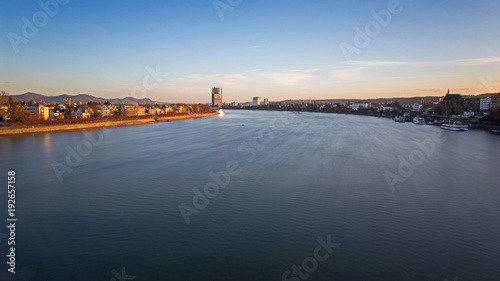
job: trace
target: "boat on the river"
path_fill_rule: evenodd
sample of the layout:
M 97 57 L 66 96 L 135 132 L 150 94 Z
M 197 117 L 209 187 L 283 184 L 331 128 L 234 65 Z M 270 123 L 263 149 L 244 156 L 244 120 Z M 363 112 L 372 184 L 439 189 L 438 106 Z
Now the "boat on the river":
M 395 122 L 399 122 L 403 123 L 405 122 L 405 118 L 402 116 L 396 116 L 394 119 Z
M 420 116 L 416 117 L 413 119 L 413 123 L 419 125 L 424 125 L 425 123 L 425 118 L 419 117 Z
M 468 131 L 468 126 L 466 125 L 460 124 L 456 122 L 455 123 L 443 124 L 441 126 L 442 129 L 456 131 Z

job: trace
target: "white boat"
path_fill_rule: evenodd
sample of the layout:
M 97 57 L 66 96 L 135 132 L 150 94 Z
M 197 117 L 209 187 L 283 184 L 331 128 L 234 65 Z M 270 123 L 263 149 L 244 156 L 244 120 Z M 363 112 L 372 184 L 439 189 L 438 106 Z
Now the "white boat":
M 441 125 L 442 130 L 443 129 L 455 131 L 468 131 L 467 125 L 463 125 L 455 123 L 451 124 L 445 124 Z
M 421 117 L 416 117 L 413 119 L 413 123 L 419 125 L 424 125 L 425 123 L 425 119 Z

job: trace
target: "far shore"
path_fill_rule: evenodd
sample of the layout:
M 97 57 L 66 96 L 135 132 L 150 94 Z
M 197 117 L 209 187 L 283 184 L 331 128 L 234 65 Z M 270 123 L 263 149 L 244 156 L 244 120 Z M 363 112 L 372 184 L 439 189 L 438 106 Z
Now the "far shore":
M 312 111 L 290 110 L 264 109 L 252 108 L 227 107 L 222 109 L 233 110 L 247 110 L 254 111 L 258 110 L 267 111 L 290 112 L 299 113 L 308 113 L 331 114 L 335 114 L 350 115 L 371 117 L 386 118 L 395 119 L 393 118 L 402 114 L 402 113 L 390 114 L 377 112 L 346 112 L 324 112 Z M 466 123 L 470 125 L 469 129 L 487 131 L 491 132 L 493 130 L 500 130 L 500 125 L 490 124 L 483 124 L 473 123 L 465 119 Z M 422 115 L 423 117 L 427 117 L 431 118 L 435 120 L 449 120 L 454 118 L 449 116 L 427 115 Z M 431 126 L 439 126 L 442 124 L 440 123 Z
M 94 122 L 73 124 L 51 125 L 46 125 L 19 127 L 12 127 L 0 128 L 0 136 L 8 135 L 12 135 L 36 133 L 40 133 L 56 131 L 79 130 L 91 129 L 103 127 L 125 126 L 142 124 L 156 122 L 164 122 L 189 119 L 206 117 L 220 114 L 216 112 L 210 112 L 208 113 L 196 113 L 187 115 L 171 116 L 159 117 L 155 119 L 153 118 L 134 119 L 128 120 L 108 121 L 104 120 L 100 122 Z

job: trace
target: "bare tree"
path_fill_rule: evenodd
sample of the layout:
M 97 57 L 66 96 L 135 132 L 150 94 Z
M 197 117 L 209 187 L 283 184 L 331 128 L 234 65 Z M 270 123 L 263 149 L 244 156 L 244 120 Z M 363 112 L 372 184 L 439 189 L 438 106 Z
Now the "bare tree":
M 26 117 L 31 114 L 26 110 L 17 102 L 13 101 L 12 97 L 10 95 L 8 98 L 7 106 L 8 108 L 5 116 L 9 118 L 11 122 L 15 122 L 26 118 Z

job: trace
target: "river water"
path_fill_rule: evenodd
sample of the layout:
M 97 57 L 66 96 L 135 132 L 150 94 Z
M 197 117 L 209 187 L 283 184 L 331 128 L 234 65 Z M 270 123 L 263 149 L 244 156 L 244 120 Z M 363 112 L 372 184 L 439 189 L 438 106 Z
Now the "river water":
M 71 131 L 0 137 L 1 170 L 5 182 L 0 192 L 1 207 L 0 280 L 372 280 L 500 280 L 500 240 L 500 137 L 480 131 L 459 132 L 445 131 L 436 127 L 397 123 L 391 120 L 371 117 L 331 114 L 225 110 L 224 115 L 190 120 L 82 131 Z M 16 173 L 16 274 L 9 273 L 7 263 L 7 173 L 10 169 Z

